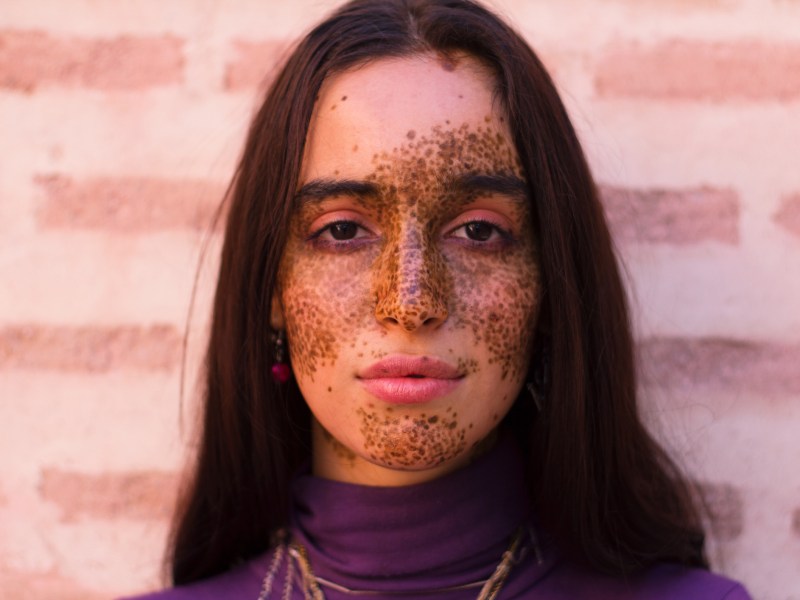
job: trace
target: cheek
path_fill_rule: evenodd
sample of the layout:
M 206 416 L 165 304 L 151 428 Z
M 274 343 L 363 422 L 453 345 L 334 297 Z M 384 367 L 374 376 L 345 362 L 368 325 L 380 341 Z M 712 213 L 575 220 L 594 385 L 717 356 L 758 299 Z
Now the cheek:
M 343 346 L 353 344 L 369 302 L 368 283 L 365 277 L 355 275 L 367 272 L 364 256 L 337 256 L 334 260 L 325 255 L 308 256 L 295 251 L 291 260 L 284 261 L 281 270 L 281 294 L 289 348 L 293 367 L 298 377 L 307 376 L 312 379 L 317 370 L 334 364 Z
M 476 345 L 483 345 L 489 354 L 488 363 L 501 367 L 502 379 L 520 380 L 526 373 L 533 333 L 539 307 L 541 295 L 538 270 L 531 250 L 527 249 L 492 264 L 477 256 L 461 260 L 454 272 L 455 290 L 453 294 L 454 306 L 453 317 L 457 326 L 471 328 Z

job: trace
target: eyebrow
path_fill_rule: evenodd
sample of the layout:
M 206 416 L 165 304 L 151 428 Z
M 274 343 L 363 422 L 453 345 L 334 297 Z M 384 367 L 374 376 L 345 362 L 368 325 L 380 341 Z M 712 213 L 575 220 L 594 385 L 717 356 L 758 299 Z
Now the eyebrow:
M 318 202 L 330 198 L 340 196 L 349 196 L 361 198 L 378 196 L 380 192 L 378 184 L 361 180 L 343 179 L 314 179 L 303 185 L 294 196 L 295 205 Z
M 456 177 L 451 185 L 460 192 L 473 193 L 502 194 L 521 201 L 527 201 L 529 194 L 529 190 L 526 182 L 516 176 L 506 173 L 478 173 Z
M 501 194 L 519 201 L 527 201 L 529 194 L 528 186 L 523 180 L 516 176 L 506 173 L 470 173 L 449 179 L 445 182 L 447 187 L 466 194 L 482 193 L 487 194 Z M 378 197 L 381 193 L 380 186 L 376 183 L 362 180 L 346 179 L 314 179 L 303 185 L 294 196 L 295 205 L 313 204 L 329 198 L 340 196 L 350 196 L 360 198 Z

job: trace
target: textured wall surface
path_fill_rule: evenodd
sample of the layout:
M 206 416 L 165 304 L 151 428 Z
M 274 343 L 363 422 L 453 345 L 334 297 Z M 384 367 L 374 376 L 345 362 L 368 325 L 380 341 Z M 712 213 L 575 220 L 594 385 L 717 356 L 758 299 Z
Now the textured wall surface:
M 213 281 L 218 239 L 208 233 L 211 216 L 231 174 L 262 81 L 290 40 L 332 5 L 328 1 L 206 0 L 3 0 L 0 13 L 0 596 L 11 599 L 98 599 L 157 586 L 169 512 L 194 425 L 193 379 Z M 716 568 L 744 581 L 759 600 L 800 599 L 800 0 L 499 0 L 496 4 L 525 34 L 553 72 L 583 140 L 603 194 L 630 281 L 644 373 L 643 406 L 649 422 L 690 474 L 706 487 L 715 516 L 710 549 Z M 179 392 L 183 337 L 193 285 L 204 246 L 189 344 L 187 390 L 182 404 Z

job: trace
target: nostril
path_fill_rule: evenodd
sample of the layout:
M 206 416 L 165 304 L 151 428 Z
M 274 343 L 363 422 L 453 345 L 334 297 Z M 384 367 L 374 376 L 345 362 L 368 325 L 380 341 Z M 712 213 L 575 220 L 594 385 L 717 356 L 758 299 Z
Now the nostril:
M 385 327 L 397 327 L 410 332 L 422 327 L 434 329 L 441 325 L 447 319 L 448 311 L 442 295 L 443 291 L 441 285 L 435 286 L 430 282 L 422 282 L 415 279 L 409 282 L 407 278 L 400 281 L 395 277 L 391 285 L 386 284 L 378 285 L 375 294 L 375 315 L 378 321 Z

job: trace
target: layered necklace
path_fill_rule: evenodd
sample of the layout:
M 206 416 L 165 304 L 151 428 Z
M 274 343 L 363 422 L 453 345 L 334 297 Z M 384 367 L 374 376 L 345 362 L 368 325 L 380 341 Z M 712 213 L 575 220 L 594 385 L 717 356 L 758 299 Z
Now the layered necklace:
M 480 588 L 476 600 L 494 600 L 498 595 L 512 568 L 523 560 L 529 551 L 533 551 L 538 564 L 542 564 L 542 557 L 533 529 L 520 527 L 512 538 L 511 542 L 494 571 L 489 578 L 455 586 L 423 590 L 405 591 L 385 591 L 362 589 L 352 589 L 318 576 L 314 574 L 305 547 L 295 541 L 288 540 L 288 536 L 285 531 L 278 534 L 280 541 L 275 550 L 264 578 L 258 600 L 265 600 L 276 598 L 283 600 L 290 600 L 292 595 L 296 570 L 300 573 L 303 594 L 306 600 L 325 600 L 324 587 L 354 596 L 376 596 L 380 595 L 411 596 Z M 284 560 L 288 560 L 283 588 L 279 595 L 272 596 L 276 576 Z

